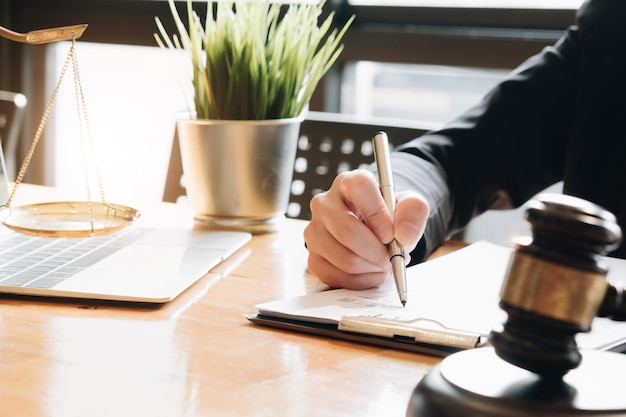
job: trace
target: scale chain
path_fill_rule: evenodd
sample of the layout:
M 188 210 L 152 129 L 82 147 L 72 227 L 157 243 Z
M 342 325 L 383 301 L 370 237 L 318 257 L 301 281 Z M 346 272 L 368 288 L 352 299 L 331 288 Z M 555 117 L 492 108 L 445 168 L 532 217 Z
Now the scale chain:
M 9 208 L 16 192 L 23 180 L 37 145 L 41 137 L 48 120 L 51 110 L 56 100 L 60 87 L 71 61 L 74 78 L 75 93 L 77 105 L 77 110 L 81 137 L 85 137 L 84 127 L 88 139 L 88 143 L 91 153 L 97 179 L 101 201 L 103 204 L 107 205 L 103 186 L 95 155 L 95 150 L 91 133 L 84 91 L 80 79 L 78 67 L 78 62 L 76 54 L 76 40 L 73 36 L 71 47 L 65 60 L 56 85 L 46 107 L 32 143 L 28 150 L 24 160 L 16 177 L 13 189 L 5 205 Z M 83 165 L 85 172 L 85 183 L 88 200 L 89 219 L 93 230 L 93 212 L 91 194 L 90 190 L 89 175 L 87 171 L 87 157 L 83 139 L 82 150 Z

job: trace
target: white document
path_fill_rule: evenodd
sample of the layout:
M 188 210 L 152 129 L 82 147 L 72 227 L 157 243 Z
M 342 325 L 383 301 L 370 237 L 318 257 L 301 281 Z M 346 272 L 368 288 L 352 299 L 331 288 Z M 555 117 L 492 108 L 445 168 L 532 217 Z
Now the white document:
M 408 299 L 406 307 L 402 308 L 391 277 L 380 287 L 359 291 L 336 289 L 257 305 L 258 314 L 262 315 L 314 323 L 338 324 L 347 318 L 354 317 L 374 318 L 383 322 L 404 323 L 411 326 L 455 332 L 469 332 L 486 338 L 491 330 L 499 329 L 506 318 L 506 313 L 499 308 L 500 288 L 507 269 L 512 249 L 485 242 L 478 242 L 445 256 L 408 268 L 407 273 Z M 580 348 L 609 349 L 626 342 L 626 322 L 618 322 L 599 318 L 594 321 L 591 334 L 578 334 L 577 339 Z M 626 277 L 626 261 L 610 259 L 609 281 L 619 277 Z

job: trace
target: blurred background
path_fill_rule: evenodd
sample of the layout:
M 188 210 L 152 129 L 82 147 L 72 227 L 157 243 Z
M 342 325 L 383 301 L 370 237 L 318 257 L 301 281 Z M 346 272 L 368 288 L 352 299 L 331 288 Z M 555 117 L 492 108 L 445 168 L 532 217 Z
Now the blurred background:
M 509 71 L 546 46 L 553 44 L 575 19 L 575 12 L 583 0 L 327 0 L 326 11 L 335 13 L 338 26 L 353 13 L 357 17 L 344 39 L 345 48 L 339 60 L 319 86 L 311 103 L 311 110 L 354 115 L 367 119 L 380 117 L 421 122 L 426 126 L 437 126 L 451 119 L 475 103 Z M 87 103 L 91 132 L 98 154 L 99 167 L 110 201 L 161 200 L 174 132 L 174 115 L 188 109 L 180 90 L 180 75 L 175 68 L 182 57 L 157 47 L 152 34 L 156 32 L 155 15 L 164 22 L 170 33 L 174 33 L 167 0 L 0 0 L 0 25 L 21 32 L 57 26 L 86 23 L 90 26 L 77 44 L 80 77 Z M 14 157 L 19 166 L 39 124 L 43 111 L 56 85 L 70 46 L 68 42 L 45 45 L 25 45 L 0 39 L 0 90 L 23 94 L 27 101 L 22 118 Z M 68 72 L 27 175 L 26 182 L 74 189 L 84 185 L 72 72 Z M 506 241 L 522 227 L 520 211 L 494 214 L 489 221 L 478 219 L 464 235 L 467 240 L 485 239 Z M 176 2 L 182 8 L 186 2 Z

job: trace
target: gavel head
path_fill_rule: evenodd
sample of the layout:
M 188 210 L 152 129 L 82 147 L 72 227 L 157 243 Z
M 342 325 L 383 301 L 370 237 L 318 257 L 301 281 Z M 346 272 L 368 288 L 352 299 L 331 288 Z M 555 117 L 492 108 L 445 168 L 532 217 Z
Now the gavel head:
M 542 194 L 529 203 L 525 216 L 532 229 L 532 239 L 524 243 L 520 242 L 513 253 L 500 294 L 500 307 L 508 314 L 501 330 L 491 332 L 490 341 L 499 357 L 512 364 L 548 378 L 560 378 L 570 370 L 576 368 L 582 360 L 575 338 L 577 333 L 589 331 L 607 290 L 606 276 L 608 271 L 600 256 L 614 248 L 621 242 L 621 230 L 611 213 L 592 203 L 575 197 L 558 194 Z

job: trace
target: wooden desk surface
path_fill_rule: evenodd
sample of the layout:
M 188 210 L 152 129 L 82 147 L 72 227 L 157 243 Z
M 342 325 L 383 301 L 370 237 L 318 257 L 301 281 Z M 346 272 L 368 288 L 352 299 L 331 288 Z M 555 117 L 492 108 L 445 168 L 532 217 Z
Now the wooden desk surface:
M 254 312 L 254 304 L 323 289 L 323 285 L 306 272 L 306 251 L 301 240 L 305 221 L 289 220 L 281 232 L 253 237 L 252 241 L 174 301 L 161 307 L 151 307 L 123 304 L 0 296 L 0 416 L 310 416 L 404 416 L 411 392 L 422 377 L 440 359 L 432 357 L 356 344 L 266 328 L 249 323 L 242 314 Z

